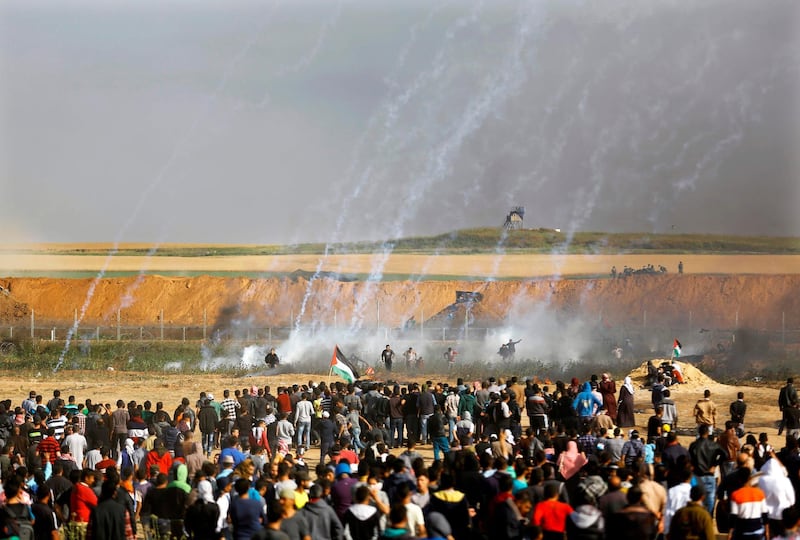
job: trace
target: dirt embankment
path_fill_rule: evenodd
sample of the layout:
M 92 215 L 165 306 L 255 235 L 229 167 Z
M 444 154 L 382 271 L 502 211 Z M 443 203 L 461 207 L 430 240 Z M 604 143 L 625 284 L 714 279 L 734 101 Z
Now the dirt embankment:
M 364 283 L 320 279 L 310 283 L 304 279 L 264 279 L 204 277 L 186 278 L 152 276 L 102 279 L 93 286 L 93 279 L 8 278 L 3 282 L 10 295 L 0 294 L 0 324 L 21 323 L 33 308 L 38 322 L 70 322 L 85 309 L 84 323 L 115 321 L 119 309 L 122 324 L 148 325 L 157 324 L 162 309 L 166 324 L 202 325 L 221 326 L 232 320 L 245 320 L 255 325 L 285 326 L 302 312 L 302 321 L 344 325 L 356 317 L 368 325 L 400 326 L 411 319 L 428 321 L 454 303 L 456 291 L 479 291 L 484 299 L 470 307 L 474 324 L 497 325 L 509 314 L 521 314 L 539 307 L 566 315 L 583 315 L 611 327 L 642 324 L 644 316 L 649 325 L 686 325 L 690 318 L 694 327 L 731 328 L 738 322 L 739 327 L 780 329 L 784 313 L 786 329 L 800 328 L 800 275 L 770 276 L 756 275 L 713 276 L 672 274 L 630 277 L 626 279 L 506 281 L 488 282 L 449 281 Z

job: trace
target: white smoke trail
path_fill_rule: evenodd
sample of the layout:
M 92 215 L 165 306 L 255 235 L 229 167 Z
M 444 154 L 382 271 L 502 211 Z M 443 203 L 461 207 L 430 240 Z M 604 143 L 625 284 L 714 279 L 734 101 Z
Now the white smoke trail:
M 113 258 L 119 251 L 119 245 L 130 227 L 136 220 L 150 195 L 163 181 L 167 173 L 171 168 L 183 149 L 188 143 L 203 119 L 209 114 L 212 106 L 226 86 L 235 69 L 241 61 L 255 44 L 263 28 L 254 33 L 244 44 L 228 64 L 220 79 L 205 104 L 202 110 L 194 119 L 186 131 L 175 144 L 169 157 L 154 178 L 141 193 L 132 212 L 118 233 L 100 271 L 91 283 L 78 317 L 68 331 L 64 347 L 53 370 L 53 374 L 60 369 L 70 348 L 72 339 L 79 326 L 82 322 L 94 295 L 97 285 L 103 278 Z
M 292 65 L 279 69 L 277 75 L 281 77 L 299 72 L 312 64 L 321 51 L 329 33 L 337 24 L 341 14 L 343 6 L 343 0 L 339 0 L 334 11 L 330 17 L 324 20 L 317 35 L 317 39 L 311 49 Z
M 395 125 L 399 118 L 401 110 L 429 83 L 439 78 L 445 70 L 450 46 L 456 35 L 478 20 L 478 15 L 484 4 L 482 0 L 473 7 L 468 15 L 458 18 L 444 33 L 445 39 L 431 63 L 432 67 L 428 70 L 420 73 L 401 93 L 389 96 L 367 122 L 367 127 L 355 145 L 354 154 L 345 176 L 348 180 L 354 177 L 356 172 L 361 166 L 361 154 L 373 131 L 377 129 L 383 132 L 372 153 L 373 159 L 365 165 L 362 174 L 358 177 L 356 184 L 348 194 L 335 198 L 341 201 L 339 214 L 330 238 L 309 282 L 293 327 L 298 328 L 307 307 L 314 281 L 319 277 L 322 268 L 329 257 L 332 243 L 338 242 L 352 203 L 360 198 L 362 189 L 376 182 L 374 175 L 377 159 L 387 151 L 387 147 L 395 133 Z M 417 39 L 419 26 L 415 24 L 411 29 L 407 45 L 403 47 L 390 73 L 398 73 L 406 61 L 409 49 Z M 433 15 L 429 13 L 424 20 L 429 20 Z M 405 141 L 413 140 L 410 136 Z M 342 185 L 351 183 L 347 180 Z
M 527 14 L 518 18 L 519 22 L 518 29 L 515 33 L 511 50 L 502 63 L 500 69 L 485 81 L 485 88 L 481 95 L 470 101 L 464 112 L 453 126 L 446 131 L 450 134 L 443 142 L 429 152 L 424 171 L 414 180 L 410 182 L 405 199 L 394 225 L 393 238 L 401 238 L 406 224 L 414 214 L 418 203 L 434 184 L 446 178 L 450 171 L 452 163 L 467 138 L 474 133 L 495 110 L 497 106 L 507 100 L 526 78 L 526 71 L 522 56 L 530 35 L 533 31 L 533 20 L 538 10 L 530 9 Z M 382 278 L 384 268 L 394 247 L 389 243 L 385 242 L 381 253 L 376 255 L 368 282 L 373 288 Z M 366 300 L 371 294 L 364 294 L 357 303 L 352 322 L 353 326 L 359 324 L 362 319 Z M 545 27 L 540 17 L 540 26 Z M 524 2 L 522 8 L 528 5 Z

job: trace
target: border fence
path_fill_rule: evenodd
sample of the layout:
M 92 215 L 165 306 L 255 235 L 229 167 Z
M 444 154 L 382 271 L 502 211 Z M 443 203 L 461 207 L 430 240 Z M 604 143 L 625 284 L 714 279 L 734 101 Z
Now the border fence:
M 262 327 L 234 320 L 227 325 L 209 325 L 204 311 L 202 324 L 167 324 L 161 310 L 156 324 L 142 325 L 123 324 L 120 310 L 115 321 L 99 324 L 87 322 L 77 325 L 77 311 L 72 325 L 62 322 L 38 321 L 32 309 L 27 324 L 5 325 L 0 327 L 0 342 L 16 342 L 39 341 L 64 342 L 70 334 L 74 341 L 205 342 L 226 342 L 271 345 L 277 345 L 289 339 L 293 333 L 300 333 L 306 337 L 339 332 L 352 340 L 380 338 L 388 343 L 392 341 L 421 343 L 432 342 L 462 342 L 496 340 L 499 347 L 500 341 L 508 338 L 508 329 L 502 325 L 489 327 L 470 323 L 469 319 L 446 326 L 423 322 L 403 327 L 382 326 L 378 324 L 354 329 L 342 325 L 304 324 L 297 328 L 286 326 Z M 609 349 L 631 343 L 648 343 L 652 346 L 671 348 L 672 339 L 676 337 L 706 351 L 715 351 L 730 347 L 738 339 L 748 339 L 758 348 L 794 347 L 800 345 L 800 327 L 787 326 L 787 315 L 784 311 L 769 324 L 754 325 L 750 319 L 735 313 L 731 325 L 723 328 L 701 326 L 703 321 L 693 321 L 690 312 L 684 325 L 660 324 L 648 318 L 647 312 L 643 311 L 638 319 L 628 324 L 609 325 L 600 315 L 590 327 L 592 338 L 598 340 L 598 345 Z

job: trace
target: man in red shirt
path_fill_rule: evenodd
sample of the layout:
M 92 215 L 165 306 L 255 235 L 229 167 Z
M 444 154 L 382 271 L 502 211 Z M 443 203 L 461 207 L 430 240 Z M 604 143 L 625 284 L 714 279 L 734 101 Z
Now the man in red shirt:
M 554 483 L 547 483 L 544 488 L 544 495 L 545 499 L 536 505 L 533 517 L 533 524 L 540 526 L 543 531 L 543 540 L 563 540 L 566 530 L 566 521 L 569 515 L 573 512 L 573 508 L 568 504 L 559 501 L 559 486 Z
M 71 493 L 70 504 L 72 515 L 72 520 L 77 522 L 88 523 L 92 511 L 97 505 L 98 499 L 92 488 L 95 482 L 95 472 L 91 470 L 85 469 L 81 471 L 81 480 L 73 488 Z
M 286 413 L 288 414 L 292 412 L 291 397 L 288 392 L 288 389 L 282 387 L 278 389 L 279 394 L 277 398 L 279 411 L 282 413 Z
M 44 459 L 46 455 L 51 465 L 55 463 L 57 459 L 61 455 L 60 450 L 60 445 L 55 438 L 55 428 L 47 428 L 47 435 L 39 444 L 37 448 L 38 454 Z
M 173 459 L 170 453 L 166 448 L 162 440 L 158 440 L 154 449 L 147 454 L 145 461 L 146 470 L 150 470 L 153 465 L 157 465 L 160 471 L 165 474 L 168 474 L 172 466 Z

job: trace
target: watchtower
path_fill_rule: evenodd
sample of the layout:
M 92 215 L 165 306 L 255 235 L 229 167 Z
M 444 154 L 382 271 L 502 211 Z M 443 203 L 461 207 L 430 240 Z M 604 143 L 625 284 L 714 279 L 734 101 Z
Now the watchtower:
M 523 228 L 523 224 L 525 209 L 523 206 L 516 206 L 518 207 L 513 207 L 506 217 L 504 224 L 504 228 L 507 230 L 517 230 Z

